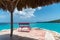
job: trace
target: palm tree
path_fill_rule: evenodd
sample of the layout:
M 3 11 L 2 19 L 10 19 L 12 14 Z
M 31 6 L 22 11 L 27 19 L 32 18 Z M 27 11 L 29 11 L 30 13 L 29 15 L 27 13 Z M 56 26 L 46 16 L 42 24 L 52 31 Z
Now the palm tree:
M 60 0 L 0 0 L 0 8 L 4 10 L 8 10 L 11 14 L 11 32 L 10 37 L 12 37 L 13 33 L 13 13 L 15 8 L 19 9 L 17 10 L 22 10 L 22 8 L 26 8 L 26 6 L 33 8 L 35 8 L 39 6 L 43 6 L 48 5 L 53 3 L 57 3 L 60 2 Z

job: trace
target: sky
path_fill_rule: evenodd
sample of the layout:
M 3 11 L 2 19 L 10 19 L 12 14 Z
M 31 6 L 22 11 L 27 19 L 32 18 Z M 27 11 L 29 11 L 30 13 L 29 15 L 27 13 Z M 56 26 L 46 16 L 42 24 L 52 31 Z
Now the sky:
M 14 15 L 13 14 L 14 19 L 13 17 L 15 23 L 16 22 L 40 22 L 49 21 L 56 20 L 60 19 L 60 3 L 56 3 L 46 6 L 34 8 L 34 9 L 26 7 L 26 9 L 22 8 L 22 11 L 18 11 L 16 7 L 14 11 L 13 13 Z M 0 23 L 4 23 L 2 22 L 6 23 L 4 22 L 10 22 L 10 12 L 9 11 L 5 11 L 2 9 L 0 9 Z

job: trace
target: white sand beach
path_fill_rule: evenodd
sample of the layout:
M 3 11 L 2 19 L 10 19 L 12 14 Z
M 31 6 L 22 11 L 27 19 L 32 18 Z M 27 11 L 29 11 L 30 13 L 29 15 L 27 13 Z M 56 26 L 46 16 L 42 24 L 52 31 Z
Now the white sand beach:
M 31 31 L 30 32 L 18 32 L 18 30 L 14 30 L 13 35 L 16 35 L 20 37 L 23 37 L 23 38 L 26 37 L 26 38 L 32 38 L 32 39 L 30 39 L 30 40 L 33 40 L 34 39 L 34 40 L 60 40 L 60 35 L 54 32 L 48 31 L 47 30 L 41 30 L 41 29 L 31 29 Z M 5 37 L 3 35 L 5 35 L 6 36 L 7 34 L 10 34 L 10 30 L 3 30 L 3 31 L 0 31 L 0 40 Z M 21 40 L 17 38 L 16 40 Z M 14 36 L 15 37 L 15 36 Z M 14 38 L 15 39 L 15 38 Z M 27 39 L 26 39 L 27 40 Z M 29 40 L 29 39 L 28 40 Z

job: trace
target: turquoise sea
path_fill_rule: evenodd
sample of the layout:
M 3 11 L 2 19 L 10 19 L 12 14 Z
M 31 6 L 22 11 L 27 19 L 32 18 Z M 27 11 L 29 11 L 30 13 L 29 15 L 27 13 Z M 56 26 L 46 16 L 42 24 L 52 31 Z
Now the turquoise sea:
M 31 23 L 30 26 L 32 28 L 37 28 L 35 27 L 40 28 L 51 30 L 55 31 L 60 33 L 60 23 Z M 1 30 L 10 29 L 10 24 L 8 23 L 0 23 L 0 32 Z M 19 24 L 15 23 L 14 25 L 14 29 L 19 27 Z

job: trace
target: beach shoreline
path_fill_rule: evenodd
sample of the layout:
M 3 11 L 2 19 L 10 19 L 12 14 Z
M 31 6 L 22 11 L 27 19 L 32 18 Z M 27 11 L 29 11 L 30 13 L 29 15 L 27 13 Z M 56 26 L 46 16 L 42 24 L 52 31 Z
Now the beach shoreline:
M 43 31 L 51 33 L 54 37 L 56 39 L 60 39 L 60 38 L 57 37 L 60 37 L 60 34 L 56 32 L 44 29 L 40 28 L 42 29 L 35 28 L 32 28 L 30 32 L 26 33 L 27 32 L 19 32 L 17 31 L 19 30 L 15 29 L 14 28 L 13 35 L 18 35 L 19 36 L 32 38 L 39 39 L 39 37 L 35 35 L 43 32 L 45 32 Z M 0 35 L 10 34 L 10 29 L 6 30 L 4 30 L 0 31 Z M 36 33 L 36 31 L 37 31 L 37 32 Z

